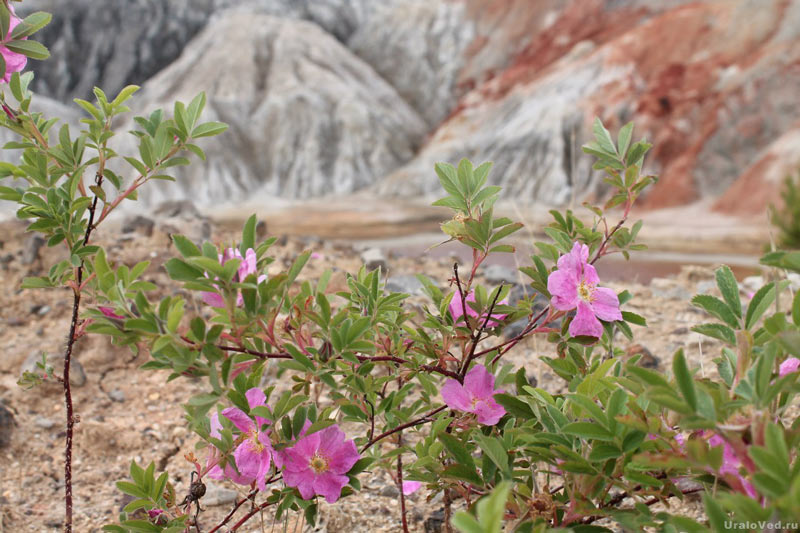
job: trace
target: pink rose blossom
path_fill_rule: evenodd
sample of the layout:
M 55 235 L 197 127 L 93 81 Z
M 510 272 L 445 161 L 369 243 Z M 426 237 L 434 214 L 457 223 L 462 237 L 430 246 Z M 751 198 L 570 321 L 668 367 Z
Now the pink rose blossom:
M 125 317 L 117 314 L 114 312 L 114 308 L 105 306 L 98 306 L 98 308 L 103 314 L 105 316 L 109 318 L 120 319 L 124 319 Z
M 236 275 L 233 280 L 235 282 L 242 282 L 251 274 L 257 274 L 257 260 L 255 251 L 251 248 L 247 250 L 243 258 L 238 249 L 232 248 L 227 248 L 223 255 L 219 255 L 219 262 L 223 265 L 228 261 L 232 259 L 240 259 L 241 261 Z M 202 294 L 204 303 L 213 307 L 225 307 L 225 302 L 222 296 L 216 292 L 203 292 Z M 243 297 L 240 292 L 237 296 L 236 306 L 243 306 Z M 260 275 L 257 279 L 258 284 L 266 279 L 266 275 Z
M 741 475 L 739 470 L 743 463 L 736 454 L 733 447 L 728 443 L 718 434 L 714 434 L 708 441 L 709 446 L 713 448 L 723 445 L 723 459 L 722 464 L 718 472 L 719 475 L 732 475 L 741 483 L 741 487 L 748 496 L 756 499 L 758 495 L 753 485 Z
M 487 425 L 495 425 L 505 413 L 505 409 L 495 401 L 494 395 L 503 391 L 494 389 L 495 377 L 489 373 L 483 365 L 477 364 L 465 375 L 463 385 L 454 379 L 447 379 L 440 392 L 448 407 L 460 411 L 476 414 L 479 423 Z
M 402 481 L 402 491 L 404 495 L 410 495 L 417 491 L 422 485 L 422 483 L 418 481 Z
M 11 16 L 7 35 L 0 45 L 0 50 L 6 65 L 5 74 L 1 81 L 9 83 L 12 73 L 22 71 L 27 62 L 27 56 L 10 50 L 5 45 L 10 40 L 10 36 L 15 27 L 21 22 L 20 18 L 16 16 L 12 5 L 7 5 Z M 22 39 L 28 39 L 26 37 Z
M 238 446 L 233 453 L 238 475 L 228 463 L 223 472 L 218 465 L 210 470 L 208 475 L 213 479 L 219 479 L 226 477 L 239 484 L 249 484 L 255 481 L 259 490 L 266 490 L 266 477 L 270 469 L 273 450 L 269 437 L 269 431 L 263 428 L 271 422 L 259 416 L 255 416 L 255 422 L 243 411 L 236 407 L 231 407 L 222 411 L 222 415 L 231 420 L 245 438 Z M 266 399 L 264 392 L 257 388 L 252 388 L 246 392 L 246 398 L 251 409 L 265 405 Z M 212 427 L 211 436 L 219 439 L 221 426 L 216 415 L 211 418 Z
M 463 322 L 464 309 L 462 303 L 459 293 L 456 293 L 449 304 L 449 311 L 456 324 L 460 321 Z M 478 313 L 473 308 L 469 306 L 469 302 L 476 302 L 474 290 L 471 290 L 465 297 L 466 311 L 468 316 L 473 317 L 478 317 Z M 487 327 L 495 327 L 508 315 L 493 313 L 487 323 Z M 506 297 L 501 301 L 497 302 L 498 305 L 506 305 L 508 302 Z M 481 319 L 485 321 L 486 315 L 484 315 Z M 483 325 L 482 320 L 479 325 Z
M 790 357 L 783 362 L 779 367 L 779 377 L 782 377 L 790 373 L 800 371 L 800 359 L 794 357 Z
M 560 257 L 557 263 L 557 270 L 550 274 L 548 280 L 548 291 L 552 294 L 551 304 L 556 310 L 569 311 L 577 308 L 577 312 L 569 327 L 569 335 L 574 336 L 587 336 L 598 337 L 602 336 L 603 328 L 599 320 L 613 321 L 622 319 L 617 295 L 610 289 L 597 286 L 599 278 L 595 269 L 588 261 L 589 250 L 587 246 L 576 242 L 571 252 Z
M 351 470 L 360 457 L 354 442 L 346 439 L 346 435 L 336 424 L 313 434 L 301 437 L 294 446 L 285 449 L 281 455 L 283 466 L 283 477 L 286 485 L 298 489 L 303 499 L 307 500 L 317 495 L 324 496 L 328 503 L 334 503 L 339 499 L 342 490 L 349 480 L 347 472 Z
M 152 509 L 147 511 L 149 518 L 153 519 L 164 513 L 164 510 L 160 509 Z

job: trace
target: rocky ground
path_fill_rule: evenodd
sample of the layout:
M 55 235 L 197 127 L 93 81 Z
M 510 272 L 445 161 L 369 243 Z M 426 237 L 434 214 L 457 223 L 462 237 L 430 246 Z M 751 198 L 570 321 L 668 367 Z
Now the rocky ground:
M 71 309 L 71 299 L 67 290 L 18 290 L 23 276 L 41 274 L 60 257 L 61 250 L 42 247 L 15 221 L 0 223 L 0 333 L 3 350 L 0 359 L 0 532 L 39 532 L 59 530 L 63 513 L 63 399 L 58 384 L 46 384 L 33 390 L 23 390 L 16 383 L 21 371 L 43 352 L 61 354 Z M 183 455 L 192 451 L 197 440 L 183 425 L 181 404 L 203 384 L 181 379 L 165 388 L 166 374 L 136 370 L 147 358 L 146 353 L 136 357 L 98 337 L 87 337 L 77 343 L 73 396 L 80 421 L 76 426 L 74 464 L 75 532 L 94 532 L 113 520 L 125 501 L 113 483 L 126 477 L 130 459 L 168 471 L 179 495 L 188 490 L 190 468 Z M 636 346 L 627 346 L 625 338 L 618 341 L 635 353 L 645 348 L 649 365 L 665 370 L 674 351 L 682 346 L 693 364 L 709 375 L 716 371 L 711 361 L 720 347 L 688 329 L 705 318 L 687 302 L 693 293 L 715 291 L 711 267 L 685 267 L 677 277 L 653 279 L 648 285 L 624 284 L 635 297 L 626 307 L 646 317 L 650 327 L 636 331 Z M 268 514 L 239 531 L 398 532 L 398 492 L 388 474 L 366 473 L 361 476 L 364 490 L 334 506 L 322 505 L 316 530 L 298 523 L 299 516 L 290 516 L 287 523 L 274 524 Z M 109 256 L 128 265 L 148 257 L 153 262 L 145 276 L 167 294 L 172 290 L 161 265 L 174 254 L 167 233 L 179 229 L 196 239 L 209 237 L 215 242 L 231 242 L 237 234 L 177 209 L 164 211 L 159 222 L 152 224 L 142 217 L 117 239 L 111 227 L 97 233 L 98 240 L 108 247 Z M 279 270 L 305 248 L 317 252 L 302 275 L 313 279 L 325 269 L 334 268 L 333 286 L 344 283 L 344 272 L 354 272 L 361 265 L 364 252 L 338 241 L 290 237 L 279 241 L 271 271 Z M 414 293 L 417 289 L 411 274 L 423 272 L 446 288 L 452 265 L 451 257 L 396 256 L 386 248 L 380 254 L 373 250 L 373 260 L 387 263 L 392 289 Z M 531 338 L 508 361 L 525 367 L 541 386 L 556 393 L 564 385 L 536 357 L 547 353 L 548 344 Z M 424 488 L 410 497 L 409 519 L 412 531 L 429 533 L 441 530 L 441 501 L 427 500 Z M 201 523 L 206 531 L 227 513 L 237 495 L 237 487 L 224 483 L 209 483 Z M 497 265 L 483 272 L 488 283 L 516 282 L 514 271 Z M 683 504 L 685 513 L 699 516 L 698 500 L 690 498 Z M 620 291 L 624 285 L 611 281 L 610 286 Z M 414 296 L 412 302 L 422 303 L 422 296 Z

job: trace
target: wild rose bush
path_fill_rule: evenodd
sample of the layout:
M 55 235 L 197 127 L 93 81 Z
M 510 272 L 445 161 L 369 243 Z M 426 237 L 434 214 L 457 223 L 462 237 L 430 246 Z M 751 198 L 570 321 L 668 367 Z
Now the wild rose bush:
M 54 246 L 67 246 L 71 259 L 52 266 L 46 277 L 25 279 L 24 288 L 70 287 L 74 309 L 62 375 L 42 362 L 40 372 L 23 375 L 24 387 L 54 378 L 63 384 L 67 409 L 65 531 L 71 531 L 71 432 L 74 421 L 68 375 L 72 345 L 83 334 L 101 334 L 151 357 L 141 368 L 165 372 L 166 381 L 200 377 L 206 388 L 184 404 L 188 426 L 199 436 L 198 450 L 186 457 L 192 485 L 178 488 L 153 466 L 130 465 L 130 479 L 117 482 L 118 489 L 134 497 L 107 532 L 183 532 L 196 525 L 204 531 L 234 531 L 268 507 L 278 517 L 300 510 L 314 524 L 320 497 L 333 504 L 360 490 L 360 478 L 383 468 L 396 479 L 402 504 L 397 528 L 407 531 L 405 496 L 425 486 L 431 497 L 441 492 L 449 524 L 465 532 L 611 531 L 594 523 L 604 518 L 633 531 L 715 531 L 740 525 L 800 522 L 800 426 L 796 418 L 800 348 L 800 296 L 787 297 L 787 281 L 770 282 L 742 304 L 735 278 L 726 266 L 716 271 L 720 298 L 701 294 L 692 300 L 713 319 L 692 329 L 726 344 L 717 360 L 719 380 L 696 376 L 679 350 L 667 375 L 625 361 L 616 340 L 633 338 L 633 326 L 646 327 L 645 319 L 625 309 L 632 295 L 603 287 L 593 264 L 607 255 L 644 249 L 635 240 L 642 223 L 626 226 L 636 197 L 656 179 L 641 173 L 648 142 L 632 142 L 632 124 L 622 127 L 615 141 L 599 120 L 594 123 L 595 141 L 583 147 L 606 177 L 610 199 L 603 207 L 586 204 L 587 218 L 557 211 L 524 272 L 535 294 L 509 305 L 509 286 L 484 287 L 475 278 L 489 255 L 516 251 L 503 240 L 523 226 L 492 211 L 501 189 L 487 184 L 491 164 L 438 164 L 435 169 L 447 196 L 434 203 L 454 213 L 441 227 L 446 235 L 472 249 L 472 265 L 455 265 L 449 281 L 419 276 L 430 302 L 421 314 L 403 305 L 408 295 L 385 290 L 380 272 L 363 269 L 347 278 L 347 290 L 332 293 L 328 287 L 331 271 L 312 281 L 297 278 L 313 251 L 302 252 L 287 270 L 269 276 L 271 240 L 255 242 L 255 216 L 245 222 L 240 243 L 195 243 L 177 234 L 172 240 L 179 255 L 164 264 L 169 277 L 205 307 L 201 316 L 191 313 L 183 296 L 153 297 L 154 286 L 140 279 L 149 266 L 145 260 L 129 269 L 89 242 L 93 232 L 123 200 L 135 200 L 139 186 L 154 179 L 170 179 L 169 167 L 190 163 L 181 152 L 204 155 L 193 139 L 223 132 L 224 124 L 198 122 L 205 100 L 201 94 L 188 105 L 176 103 L 171 117 L 160 111 L 136 119 L 139 154 L 121 156 L 108 147 L 113 117 L 129 111 L 124 104 L 136 88 L 128 87 L 112 100 L 96 88 L 96 104 L 76 100 L 88 115 L 78 136 L 29 110 L 31 74 L 13 73 L 3 91 L 3 126 L 21 135 L 22 163 L 0 165 L 3 175 L 26 181 L 25 187 L 0 187 L 0 198 L 19 204 L 17 214 Z M 565 382 L 568 393 L 553 395 L 528 383 L 525 370 L 506 363 L 505 355 L 532 334 L 550 343 L 543 361 Z M 227 480 L 245 487 L 246 493 L 219 524 L 204 524 L 202 506 L 206 479 Z M 651 509 L 652 505 L 703 491 L 707 523 Z M 6 52 L 30 50 L 27 18 L 3 34 L 5 65 L 17 68 Z M 800 272 L 799 253 L 773 252 L 762 259 L 765 265 Z M 522 318 L 528 322 L 518 335 L 502 338 L 505 327 Z M 0 23 L 13 14 L 0 3 Z M 606 211 L 620 206 L 615 224 Z

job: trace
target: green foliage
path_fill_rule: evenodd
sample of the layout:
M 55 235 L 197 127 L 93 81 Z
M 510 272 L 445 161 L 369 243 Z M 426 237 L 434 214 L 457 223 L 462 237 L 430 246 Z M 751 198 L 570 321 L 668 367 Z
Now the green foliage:
M 773 225 L 775 225 L 779 231 L 777 238 L 777 243 L 780 248 L 792 250 L 800 249 L 800 174 L 786 176 L 783 182 L 783 186 L 781 190 L 782 206 L 780 209 L 773 205 L 770 206 L 770 219 Z

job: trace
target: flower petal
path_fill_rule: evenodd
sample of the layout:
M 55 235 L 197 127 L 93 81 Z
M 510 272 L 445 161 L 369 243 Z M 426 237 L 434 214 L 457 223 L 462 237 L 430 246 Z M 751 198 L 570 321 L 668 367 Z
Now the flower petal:
M 402 491 L 404 495 L 410 495 L 417 491 L 422 485 L 422 483 L 418 481 L 402 481 Z
M 306 468 L 305 470 L 298 472 L 285 470 L 283 473 L 283 477 L 284 481 L 287 486 L 294 487 L 298 489 L 303 499 L 308 500 L 314 497 L 315 493 L 314 488 L 314 482 L 315 474 L 310 468 Z
M 450 408 L 462 411 L 467 411 L 471 409 L 471 398 L 462 385 L 452 378 L 446 380 L 445 384 L 442 386 L 441 391 L 442 397 L 444 401 Z
M 210 433 L 209 431 L 210 436 L 221 440 L 221 434 L 220 432 L 223 427 L 219 419 L 219 413 L 215 411 L 210 417 Z
M 225 303 L 223 297 L 217 293 L 211 292 L 203 292 L 202 295 L 203 302 L 212 307 L 225 307 Z
M 599 277 L 595 268 L 593 265 L 586 263 L 582 265 L 583 270 L 583 274 L 582 278 L 584 282 L 590 285 L 596 285 L 599 281 Z
M 800 359 L 793 357 L 788 357 L 779 367 L 779 376 L 782 377 L 788 374 L 793 372 L 797 372 L 800 368 Z
M 622 320 L 622 316 L 620 310 L 618 297 L 614 291 L 608 288 L 598 287 L 594 291 L 592 295 L 591 309 L 597 318 L 606 321 Z
M 578 300 L 578 279 L 572 271 L 559 269 L 551 273 L 548 278 L 548 291 L 552 294 L 551 304 L 558 310 L 565 311 L 573 309 L 577 306 Z
M 255 424 L 251 418 L 239 408 L 235 407 L 231 407 L 223 410 L 222 415 L 231 420 L 234 424 L 241 432 L 246 433 L 250 432 L 255 426 Z
M 316 475 L 313 482 L 314 492 L 319 495 L 324 496 L 328 503 L 334 503 L 339 499 L 343 487 L 347 484 L 349 480 L 347 476 L 333 473 L 331 471 Z
M 234 452 L 234 458 L 236 462 L 236 466 L 240 473 L 245 476 L 256 479 L 262 467 L 262 462 L 269 462 L 269 453 L 264 453 L 261 451 L 254 449 L 254 444 L 249 438 L 238 446 Z
M 473 397 L 484 399 L 490 398 L 494 393 L 494 384 L 495 378 L 482 364 L 475 364 L 467 373 L 464 379 L 464 389 Z
M 589 304 L 583 301 L 578 302 L 576 315 L 573 319 L 569 327 L 569 334 L 572 336 L 590 336 L 598 338 L 602 336 L 603 330 L 602 326 L 599 321 L 595 316 Z
M 493 399 L 489 401 L 483 400 L 477 402 L 474 411 L 476 413 L 478 422 L 485 425 L 496 425 L 506 412 L 504 408 L 498 404 Z

